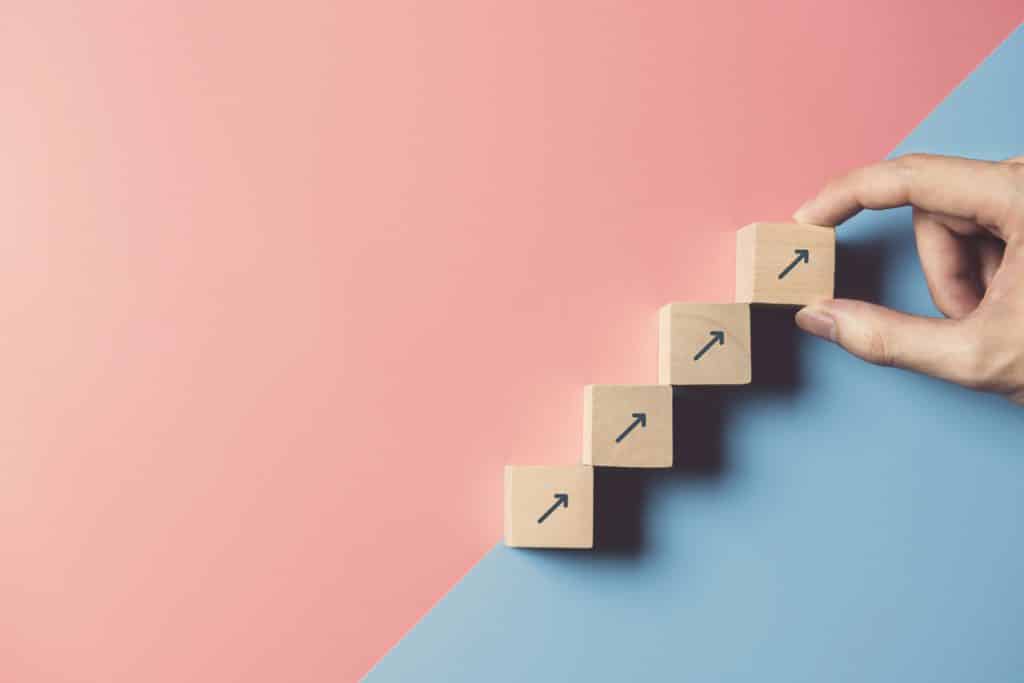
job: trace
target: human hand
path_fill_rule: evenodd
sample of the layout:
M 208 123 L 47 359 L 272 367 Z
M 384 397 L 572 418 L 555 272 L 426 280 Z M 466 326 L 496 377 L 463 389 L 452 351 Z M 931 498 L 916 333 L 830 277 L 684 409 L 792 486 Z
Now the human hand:
M 796 315 L 797 326 L 812 334 L 829 339 L 854 355 L 872 363 L 913 370 L 980 390 L 998 393 L 1024 406 L 1024 157 L 998 162 L 928 155 L 910 155 L 857 169 L 829 183 L 817 196 L 795 211 L 795 221 L 820 225 L 837 225 L 864 209 L 881 209 L 911 205 L 918 251 L 932 300 L 946 318 L 912 316 L 866 302 L 838 299 L 819 302 L 801 309 Z

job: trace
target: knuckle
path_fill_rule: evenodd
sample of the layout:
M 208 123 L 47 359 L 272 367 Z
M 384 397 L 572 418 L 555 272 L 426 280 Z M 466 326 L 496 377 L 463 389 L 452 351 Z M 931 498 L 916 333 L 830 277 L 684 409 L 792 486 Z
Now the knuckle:
M 920 162 L 928 157 L 928 155 L 923 153 L 907 153 L 894 158 L 900 163 L 904 165 L 912 165 Z
M 826 182 L 819 196 L 824 196 L 833 195 L 845 188 L 855 183 L 860 169 L 855 169 L 833 177 Z
M 999 221 L 1002 226 L 1010 232 L 1016 232 L 1024 227 L 1024 163 L 1015 160 L 1002 163 L 1005 168 L 1008 188 L 1006 205 Z
M 1019 389 L 1018 385 L 1024 377 L 1024 355 L 1015 344 L 1006 343 L 1002 336 L 993 330 L 986 330 L 977 335 L 964 352 L 963 366 L 965 374 L 963 384 L 975 389 L 1010 394 Z
M 983 341 L 969 345 L 962 353 L 960 364 L 963 375 L 961 383 L 970 388 L 981 390 L 990 389 L 993 378 L 996 374 L 995 364 Z
M 1024 159 L 1020 160 L 1015 159 L 1003 162 L 1003 166 L 1007 171 L 1010 177 L 1017 183 L 1024 183 Z
M 910 153 L 896 157 L 893 161 L 896 168 L 906 173 L 910 173 L 916 170 L 922 165 L 933 159 L 933 155 L 922 153 Z
M 903 189 L 903 193 L 909 196 L 911 188 L 916 184 L 915 176 L 920 174 L 921 168 L 933 157 L 925 154 L 916 153 L 900 156 L 893 160 L 893 169 L 891 181 L 893 185 L 898 186 Z
M 989 360 L 985 364 L 987 371 L 984 378 L 986 388 L 1005 394 L 1009 394 L 1021 389 L 1021 384 L 1024 379 L 1024 359 L 1021 354 L 1016 348 L 1004 347 L 990 354 Z
M 895 363 L 895 359 L 891 350 L 891 344 L 888 342 L 884 333 L 877 329 L 872 329 L 867 336 L 867 342 L 865 350 L 865 360 L 877 365 L 885 367 L 892 367 Z
M 1021 202 L 1024 197 L 1024 163 L 1013 161 L 1004 163 L 1008 177 L 1012 194 L 1017 203 Z

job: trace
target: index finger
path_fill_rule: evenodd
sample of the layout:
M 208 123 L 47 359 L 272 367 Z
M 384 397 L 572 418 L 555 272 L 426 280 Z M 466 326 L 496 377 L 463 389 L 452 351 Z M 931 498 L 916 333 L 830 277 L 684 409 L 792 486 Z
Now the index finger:
M 882 209 L 911 205 L 923 210 L 961 218 L 994 228 L 999 236 L 1005 239 L 1012 208 L 1019 203 L 1024 192 L 1024 165 L 952 157 L 914 154 L 885 161 L 856 169 L 830 183 L 815 197 L 795 212 L 794 219 L 799 222 L 821 225 L 837 225 L 864 209 Z

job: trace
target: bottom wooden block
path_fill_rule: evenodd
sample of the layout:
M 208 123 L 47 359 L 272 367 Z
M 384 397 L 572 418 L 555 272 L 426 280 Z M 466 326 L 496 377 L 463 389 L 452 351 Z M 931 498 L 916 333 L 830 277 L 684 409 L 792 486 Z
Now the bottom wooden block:
M 594 520 L 594 481 L 593 468 L 586 466 L 522 466 L 508 465 L 504 472 L 504 541 L 507 546 L 546 548 L 593 548 Z

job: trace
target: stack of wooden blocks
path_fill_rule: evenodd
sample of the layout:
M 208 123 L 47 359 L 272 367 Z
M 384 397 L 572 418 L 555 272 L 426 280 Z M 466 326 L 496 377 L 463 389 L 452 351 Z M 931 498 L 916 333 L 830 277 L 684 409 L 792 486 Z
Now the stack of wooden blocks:
M 584 388 L 584 430 L 582 464 L 567 466 L 506 466 L 504 476 L 504 544 L 515 547 L 592 548 L 594 544 L 594 467 L 665 468 L 673 467 L 673 386 L 750 384 L 752 377 L 751 305 L 802 305 L 833 296 L 835 264 L 835 235 L 834 228 L 790 223 L 753 223 L 737 232 L 736 303 L 669 303 L 659 311 L 658 385 L 591 385 Z

